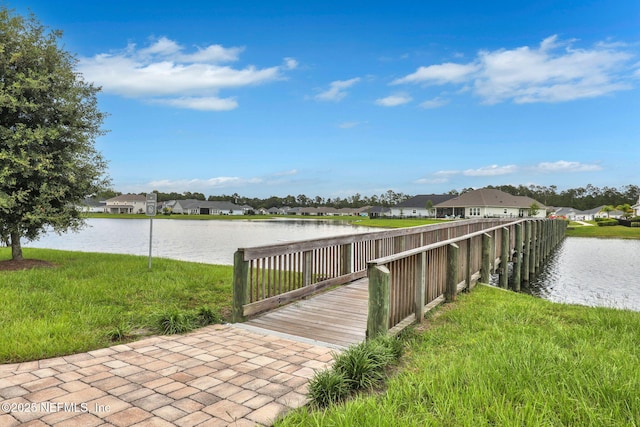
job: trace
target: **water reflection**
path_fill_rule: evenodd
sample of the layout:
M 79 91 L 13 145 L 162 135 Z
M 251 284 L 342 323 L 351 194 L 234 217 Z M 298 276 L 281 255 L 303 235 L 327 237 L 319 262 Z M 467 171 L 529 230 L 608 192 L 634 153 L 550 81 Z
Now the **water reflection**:
M 233 253 L 239 248 L 266 245 L 291 241 L 367 232 L 378 229 L 367 227 L 360 227 L 338 221 L 302 220 L 260 220 L 256 221 L 236 220 L 231 221 L 215 220 L 179 220 L 157 219 L 153 221 L 153 256 L 215 264 L 233 265 Z M 62 234 L 48 233 L 36 241 L 25 244 L 26 247 L 32 247 L 93 252 L 119 253 L 148 256 L 149 250 L 150 219 L 102 219 L 92 218 L 87 220 L 87 227 L 79 232 Z
M 528 292 L 552 301 L 565 303 L 630 309 L 640 311 L 640 270 L 637 259 L 640 249 L 640 240 L 605 239 L 591 238 L 569 238 L 563 240 L 547 260 L 540 273 L 529 285 Z

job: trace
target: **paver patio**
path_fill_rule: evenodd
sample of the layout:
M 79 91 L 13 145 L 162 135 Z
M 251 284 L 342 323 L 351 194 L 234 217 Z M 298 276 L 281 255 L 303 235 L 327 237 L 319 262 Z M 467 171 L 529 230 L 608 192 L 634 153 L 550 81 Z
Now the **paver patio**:
M 307 383 L 317 369 L 322 369 L 332 362 L 334 349 L 321 343 L 303 342 L 232 325 L 212 325 L 185 335 L 158 336 L 131 343 L 74 355 L 17 364 L 0 365 L 0 426 L 174 426 L 243 426 L 270 425 L 275 418 L 287 410 L 306 404 Z

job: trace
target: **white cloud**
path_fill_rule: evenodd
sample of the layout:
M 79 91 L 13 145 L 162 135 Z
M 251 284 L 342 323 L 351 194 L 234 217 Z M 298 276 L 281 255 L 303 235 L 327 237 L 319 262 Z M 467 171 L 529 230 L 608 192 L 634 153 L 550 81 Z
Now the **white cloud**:
M 364 123 L 362 122 L 355 121 L 351 121 L 349 122 L 344 122 L 339 124 L 338 127 L 342 129 L 347 129 L 356 127 Z
M 237 108 L 238 104 L 234 98 L 228 98 L 224 99 L 215 97 L 184 97 L 182 98 L 154 99 L 153 102 L 160 104 L 189 109 L 204 111 L 225 111 Z
M 587 164 L 578 162 L 561 160 L 554 162 L 542 162 L 534 166 L 533 169 L 536 171 L 546 173 L 571 172 L 588 172 L 599 171 L 603 169 L 600 165 L 592 164 Z
M 408 95 L 404 94 L 395 94 L 397 95 L 392 95 L 384 98 L 380 98 L 375 101 L 375 104 L 378 105 L 388 107 L 393 107 L 405 104 L 411 102 L 412 98 Z
M 315 97 L 316 100 L 327 101 L 339 101 L 343 99 L 347 94 L 346 89 L 347 89 L 360 81 L 360 78 L 352 78 L 352 79 L 341 81 L 340 80 L 331 82 L 329 88 L 325 91 L 318 94 Z
M 515 173 L 519 168 L 515 165 L 507 165 L 503 166 L 493 165 L 488 166 L 475 169 L 468 169 L 463 171 L 462 174 L 466 176 L 494 176 L 505 175 Z
M 414 183 L 419 184 L 441 184 L 449 182 L 449 178 L 420 178 L 422 179 L 415 180 Z
M 572 47 L 576 40 L 561 40 L 555 35 L 545 39 L 536 47 L 525 46 L 512 49 L 500 49 L 492 51 L 480 51 L 474 60 L 466 64 L 446 63 L 420 67 L 413 73 L 393 81 L 391 85 L 406 84 L 427 84 L 438 85 L 454 83 L 473 88 L 473 93 L 481 98 L 486 104 L 493 104 L 510 100 L 516 103 L 559 102 L 606 95 L 614 92 L 632 88 L 631 79 L 639 73 L 637 67 L 629 63 L 635 56 L 625 51 L 625 44 L 606 42 L 599 42 L 589 49 L 580 49 Z
M 89 58 L 81 58 L 78 68 L 86 80 L 102 87 L 105 92 L 127 97 L 151 99 L 163 104 L 186 108 L 215 111 L 232 109 L 239 106 L 235 98 L 219 98 L 218 94 L 220 90 L 263 84 L 283 78 L 283 71 L 297 68 L 297 62 L 292 58 L 285 58 L 283 65 L 264 68 L 258 68 L 252 65 L 241 68 L 235 68 L 221 63 L 237 61 L 244 47 L 226 48 L 220 45 L 211 45 L 188 52 L 175 41 L 162 37 L 146 48 L 138 48 L 133 43 L 122 51 L 99 54 Z
M 434 84 L 459 83 L 464 81 L 477 70 L 476 64 L 466 64 L 444 63 L 445 64 L 435 65 L 424 67 L 419 67 L 417 71 L 402 78 L 394 80 L 391 84 L 394 85 L 410 83 L 429 83 Z
M 167 192 L 174 191 L 203 191 L 207 189 L 215 189 L 245 185 L 250 184 L 254 184 L 262 182 L 261 178 L 224 177 L 213 177 L 208 179 L 193 179 L 167 180 L 169 179 L 150 181 L 145 187 Z
M 298 170 L 296 169 L 291 169 L 291 170 L 280 172 L 278 172 L 271 175 L 273 176 L 293 176 L 298 174 Z
M 438 97 L 425 101 L 418 105 L 421 107 L 427 109 L 437 108 L 448 104 L 449 100 Z

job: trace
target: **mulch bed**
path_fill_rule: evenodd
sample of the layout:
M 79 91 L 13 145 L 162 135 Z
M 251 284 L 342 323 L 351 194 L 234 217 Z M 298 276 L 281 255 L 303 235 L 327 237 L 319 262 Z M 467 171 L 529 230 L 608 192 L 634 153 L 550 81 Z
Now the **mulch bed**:
M 0 271 L 10 271 L 23 270 L 37 268 L 50 268 L 56 266 L 49 262 L 41 260 L 35 259 L 24 259 L 22 260 L 6 260 L 0 261 Z

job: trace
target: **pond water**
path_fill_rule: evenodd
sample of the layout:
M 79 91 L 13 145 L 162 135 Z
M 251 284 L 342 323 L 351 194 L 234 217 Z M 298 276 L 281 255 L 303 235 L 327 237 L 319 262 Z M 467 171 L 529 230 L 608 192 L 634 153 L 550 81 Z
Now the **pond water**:
M 334 220 L 197 220 L 181 220 L 155 219 L 153 225 L 152 256 L 213 264 L 232 265 L 235 251 L 239 248 L 274 244 L 286 242 L 381 230 L 369 227 L 361 227 Z M 57 234 L 52 232 L 46 234 L 36 241 L 23 243 L 25 247 L 43 248 L 90 252 L 116 253 L 148 256 L 149 250 L 150 219 L 102 219 L 92 218 L 87 220 L 87 227 L 76 233 Z
M 524 291 L 551 301 L 592 306 L 602 306 L 640 310 L 640 266 L 637 261 L 640 250 L 640 240 L 581 238 L 570 237 L 563 240 L 550 256 L 538 275 Z M 153 221 L 153 256 L 181 260 L 215 264 L 232 265 L 234 252 L 240 247 L 251 247 L 293 241 L 375 231 L 380 229 L 356 226 L 336 221 L 306 220 L 257 220 L 211 221 L 158 219 Z M 33 247 L 90 252 L 120 253 L 147 256 L 149 252 L 149 219 L 88 219 L 86 228 L 79 232 L 63 234 L 48 233 L 36 241 L 24 243 L 24 247 Z
M 600 306 L 629 309 L 640 311 L 640 266 L 638 262 L 640 251 L 640 240 L 584 238 L 569 237 L 564 239 L 547 260 L 537 277 L 529 284 L 528 293 L 556 302 L 594 306 Z

